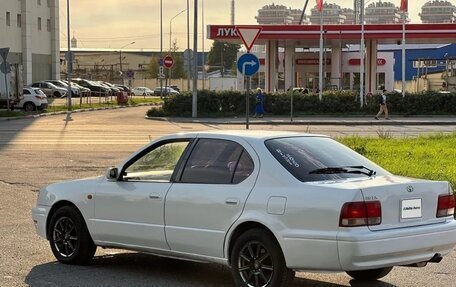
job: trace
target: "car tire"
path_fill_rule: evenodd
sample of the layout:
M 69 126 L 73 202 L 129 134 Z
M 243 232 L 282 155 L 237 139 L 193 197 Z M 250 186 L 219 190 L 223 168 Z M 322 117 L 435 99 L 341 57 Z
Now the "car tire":
M 48 236 L 51 248 L 54 255 L 58 261 L 65 264 L 78 265 L 83 265 L 89 263 L 93 257 L 96 251 L 96 246 L 93 242 L 83 218 L 79 212 L 74 207 L 66 206 L 57 210 L 52 217 L 50 223 Z
M 383 277 L 390 273 L 390 271 L 394 268 L 392 267 L 386 267 L 384 268 L 372 269 L 368 270 L 354 271 L 346 271 L 346 273 L 354 279 L 356 280 L 363 281 L 374 281 Z
M 56 92 L 53 93 L 53 96 L 56 98 L 60 98 L 61 97 L 61 93 L 60 93 L 56 91 Z
M 26 102 L 23 107 L 24 111 L 29 112 L 35 111 L 36 109 L 36 107 L 34 103 L 30 102 Z
M 274 237 L 268 232 L 263 229 L 256 228 L 245 232 L 235 241 L 230 258 L 232 273 L 236 286 L 252 286 L 275 287 L 283 287 L 290 286 L 293 280 L 295 273 L 286 267 L 285 260 L 280 247 Z

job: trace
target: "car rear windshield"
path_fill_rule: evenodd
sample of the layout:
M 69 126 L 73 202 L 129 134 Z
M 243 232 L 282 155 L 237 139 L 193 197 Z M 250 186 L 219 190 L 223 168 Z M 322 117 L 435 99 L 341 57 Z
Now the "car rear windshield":
M 384 175 L 389 174 L 388 172 L 356 152 L 332 139 L 321 137 L 291 137 L 289 138 L 281 138 L 268 140 L 264 143 L 268 149 L 277 161 L 295 177 L 302 182 L 306 182 L 328 180 L 335 180 L 349 178 L 366 177 L 366 174 L 343 173 L 310 173 L 313 171 L 329 168 L 335 168 L 351 166 L 363 166 L 376 172 L 376 175 Z

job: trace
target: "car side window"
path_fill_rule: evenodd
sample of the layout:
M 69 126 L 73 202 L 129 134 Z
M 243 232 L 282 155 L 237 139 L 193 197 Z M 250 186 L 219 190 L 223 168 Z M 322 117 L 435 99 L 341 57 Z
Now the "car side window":
M 40 87 L 40 84 L 38 83 L 34 83 L 30 86 L 35 87 Z
M 123 176 L 124 181 L 168 182 L 170 183 L 171 177 L 178 162 L 189 143 L 189 141 L 183 141 L 181 142 L 174 142 L 166 143 L 155 148 L 148 152 L 130 165 L 125 169 Z
M 25 89 L 23 90 L 23 94 L 27 94 L 28 95 L 32 93 L 29 91 L 30 90 Z
M 248 153 L 248 152 L 244 150 L 240 158 L 236 167 L 233 179 L 233 183 L 236 184 L 241 182 L 251 175 L 254 169 L 254 164 L 252 159 Z
M 236 169 L 239 165 L 239 160 L 244 150 L 242 146 L 232 141 L 213 139 L 200 139 L 195 146 L 184 168 L 180 182 L 187 183 L 216 184 L 232 184 Z M 238 176 L 237 180 L 239 183 L 242 176 Z

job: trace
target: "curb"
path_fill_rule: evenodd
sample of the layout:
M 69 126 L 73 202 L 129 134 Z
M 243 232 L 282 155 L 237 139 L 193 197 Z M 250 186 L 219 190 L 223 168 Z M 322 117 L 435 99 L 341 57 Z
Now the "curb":
M 125 106 L 117 106 L 103 107 L 93 108 L 79 109 L 71 111 L 71 113 L 79 113 L 95 111 L 108 110 L 118 109 L 129 108 L 145 106 L 158 106 L 161 104 L 155 103 L 142 103 L 133 105 Z M 69 112 L 67 111 L 60 111 L 56 112 L 51 112 L 39 114 L 13 117 L 0 117 L 0 121 L 20 120 L 21 119 L 36 119 L 36 118 L 52 116 L 57 115 L 65 115 Z

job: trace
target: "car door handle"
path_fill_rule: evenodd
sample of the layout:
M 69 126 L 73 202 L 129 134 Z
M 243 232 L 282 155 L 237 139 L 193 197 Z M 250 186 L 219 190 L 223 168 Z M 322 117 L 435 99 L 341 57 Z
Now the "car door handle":
M 233 198 L 229 198 L 225 200 L 225 203 L 228 205 L 232 205 L 236 206 L 239 205 L 239 199 Z
M 157 200 L 161 199 L 161 194 L 155 193 L 151 193 L 150 195 L 149 193 L 149 198 L 152 199 Z

